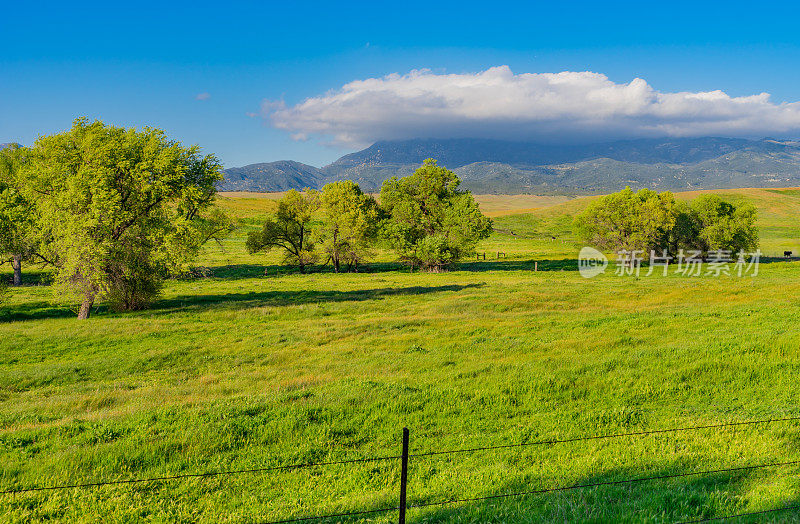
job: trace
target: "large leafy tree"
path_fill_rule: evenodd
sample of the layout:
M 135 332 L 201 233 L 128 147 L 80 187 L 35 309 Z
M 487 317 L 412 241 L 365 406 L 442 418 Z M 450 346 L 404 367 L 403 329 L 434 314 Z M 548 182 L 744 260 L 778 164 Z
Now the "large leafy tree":
M 323 221 L 314 231 L 316 239 L 334 267 L 335 272 L 339 273 L 343 264 L 347 264 L 347 269 L 357 271 L 358 264 L 373 255 L 371 249 L 376 239 L 380 218 L 379 209 L 375 200 L 372 196 L 363 193 L 356 183 L 348 180 L 329 183 L 322 188 L 319 198 Z
M 686 229 L 690 232 L 681 238 L 679 247 L 694 249 L 707 253 L 711 251 L 727 251 L 736 252 L 756 249 L 758 245 L 758 231 L 756 226 L 757 212 L 755 206 L 749 203 L 735 204 L 723 200 L 720 196 L 712 194 L 705 194 L 692 201 L 690 205 L 683 210 L 682 221 L 690 225 Z
M 105 125 L 101 122 L 77 119 L 70 131 L 38 139 L 27 154 L 23 167 L 25 195 L 37 208 L 37 227 L 49 240 L 43 250 L 56 269 L 55 278 L 58 288 L 77 295 L 81 302 L 78 318 L 87 318 L 95 301 L 102 297 L 108 298 L 117 309 L 143 308 L 158 293 L 163 278 L 187 265 L 207 240 L 222 236 L 228 229 L 225 217 L 213 209 L 216 182 L 222 178 L 220 164 L 213 155 L 201 155 L 197 146 L 187 147 L 168 139 L 162 130 L 150 128 L 139 130 Z
M 0 150 L 0 255 L 6 261 L 10 261 L 13 269 L 12 285 L 17 286 L 22 285 L 22 266 L 23 262 L 32 258 L 36 252 L 37 240 L 37 230 L 35 226 L 35 209 L 33 205 L 23 194 L 21 187 L 23 183 L 20 174 L 20 170 L 25 158 L 25 148 L 13 144 Z
M 652 250 L 667 248 L 672 230 L 676 223 L 676 202 L 673 194 L 669 192 L 657 193 L 647 189 L 642 189 L 635 193 L 628 186 L 622 191 L 599 198 L 591 202 L 583 212 L 576 217 L 576 224 L 579 234 L 589 243 L 602 249 L 636 251 L 648 252 Z
M 302 193 L 291 189 L 278 203 L 278 210 L 274 216 L 267 219 L 261 230 L 249 233 L 246 242 L 246 248 L 251 254 L 276 248 L 283 250 L 285 263 L 299 266 L 300 273 L 305 273 L 307 266 L 313 263 L 316 259 L 312 237 L 311 225 L 313 214 L 319 207 L 319 193 L 310 189 Z
M 432 159 L 428 159 L 414 174 L 400 179 L 393 177 L 383 183 L 380 194 L 381 206 L 386 210 L 388 217 L 384 224 L 383 232 L 390 244 L 405 263 L 432 271 L 439 271 L 463 257 L 474 253 L 477 242 L 490 234 L 492 230 L 492 221 L 482 214 L 471 193 L 459 189 L 460 181 L 455 173 L 440 166 Z
M 703 195 L 689 203 L 677 202 L 670 192 L 658 193 L 645 189 L 633 192 L 629 187 L 622 191 L 594 200 L 576 219 L 577 230 L 586 241 L 602 249 L 616 250 L 641 251 L 668 249 L 674 254 L 680 249 L 696 250 L 705 254 L 719 250 L 735 252 L 755 249 L 758 244 L 758 234 L 756 226 L 756 208 L 750 204 L 734 204 L 725 201 L 717 195 Z

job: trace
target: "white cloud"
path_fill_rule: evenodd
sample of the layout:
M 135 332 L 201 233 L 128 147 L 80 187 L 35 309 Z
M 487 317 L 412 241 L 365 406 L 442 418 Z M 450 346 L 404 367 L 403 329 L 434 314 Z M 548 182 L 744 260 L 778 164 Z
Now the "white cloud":
M 800 103 L 773 104 L 767 93 L 734 98 L 721 91 L 664 93 L 655 90 L 641 77 L 624 84 L 615 83 L 602 74 L 590 72 L 535 73 L 515 74 L 505 65 L 477 73 L 437 74 L 424 70 L 350 82 L 337 91 L 310 98 L 289 108 L 284 102 L 264 100 L 261 113 L 274 127 L 288 131 L 298 140 L 312 136 L 327 137 L 337 144 L 352 147 L 364 146 L 381 139 L 469 137 L 562 142 L 660 136 L 757 136 L 794 133 L 800 130 Z
M 211 98 L 211 96 L 208 92 L 204 92 L 196 95 L 195 99 L 199 101 L 203 101 L 207 100 Z

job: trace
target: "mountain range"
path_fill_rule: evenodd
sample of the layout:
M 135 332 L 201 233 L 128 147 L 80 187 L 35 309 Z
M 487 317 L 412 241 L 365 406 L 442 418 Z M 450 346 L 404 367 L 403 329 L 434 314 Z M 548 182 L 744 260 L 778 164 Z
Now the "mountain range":
M 377 192 L 386 178 L 411 174 L 426 158 L 436 158 L 439 164 L 455 171 L 461 179 L 464 187 L 478 193 L 514 194 L 519 193 L 592 193 L 616 191 L 628 185 L 635 189 L 643 187 L 659 190 L 680 190 L 749 187 L 777 187 L 800 186 L 800 142 L 769 139 L 753 140 L 734 138 L 704 137 L 698 138 L 642 139 L 580 145 L 552 145 L 481 139 L 421 139 L 377 142 L 366 149 L 346 155 L 329 165 L 319 168 L 292 161 L 280 161 L 227 169 L 220 189 L 231 191 L 282 191 L 290 189 L 319 188 L 331 181 L 349 179 L 357 181 L 366 192 Z

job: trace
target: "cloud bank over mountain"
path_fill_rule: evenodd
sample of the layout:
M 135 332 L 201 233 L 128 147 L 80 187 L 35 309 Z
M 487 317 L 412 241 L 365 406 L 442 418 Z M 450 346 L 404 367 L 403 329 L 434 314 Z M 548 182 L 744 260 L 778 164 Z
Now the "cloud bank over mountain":
M 629 138 L 711 136 L 753 137 L 797 134 L 800 129 L 800 102 L 774 104 L 767 93 L 734 97 L 720 91 L 660 93 L 639 77 L 627 83 L 615 83 L 603 74 L 588 72 L 534 73 L 514 74 L 508 66 L 498 66 L 479 73 L 438 74 L 425 70 L 349 82 L 340 89 L 307 99 L 293 106 L 267 100 L 262 104 L 262 115 L 275 127 L 290 132 L 295 139 L 302 140 L 315 136 L 341 146 L 356 148 L 368 145 L 378 140 L 392 140 L 426 137 L 513 139 L 549 143 L 591 142 Z

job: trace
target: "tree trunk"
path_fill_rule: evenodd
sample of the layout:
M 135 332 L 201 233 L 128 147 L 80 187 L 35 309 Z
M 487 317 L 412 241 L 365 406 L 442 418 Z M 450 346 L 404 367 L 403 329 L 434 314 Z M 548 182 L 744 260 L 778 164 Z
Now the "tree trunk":
M 334 265 L 335 273 L 339 273 L 340 271 L 340 262 L 338 256 L 334 256 L 333 261 Z
M 93 304 L 94 300 L 94 294 L 86 295 L 82 304 L 81 305 L 78 315 L 78 320 L 84 320 L 89 318 Z
M 12 258 L 13 275 L 13 279 L 12 286 L 22 286 L 22 255 L 13 255 Z

